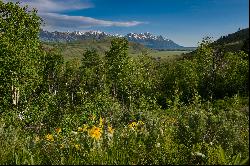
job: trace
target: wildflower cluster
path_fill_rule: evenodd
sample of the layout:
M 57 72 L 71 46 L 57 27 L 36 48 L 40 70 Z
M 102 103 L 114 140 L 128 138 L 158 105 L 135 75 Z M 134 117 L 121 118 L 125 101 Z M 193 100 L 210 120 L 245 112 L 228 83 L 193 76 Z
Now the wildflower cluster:
M 94 126 L 88 131 L 89 136 L 97 140 L 99 140 L 101 137 L 102 133 L 101 128 Z
M 128 125 L 129 128 L 133 130 L 137 129 L 138 127 L 142 127 L 144 124 L 145 123 L 139 120 L 138 122 L 133 122 Z
M 54 140 L 54 138 L 52 134 L 47 134 L 45 137 L 46 140 L 50 142 L 53 142 Z
M 55 130 L 57 134 L 60 134 L 62 131 L 62 129 L 60 128 L 56 128 Z
M 108 126 L 108 133 L 113 134 L 114 132 L 114 128 L 113 130 L 112 126 Z

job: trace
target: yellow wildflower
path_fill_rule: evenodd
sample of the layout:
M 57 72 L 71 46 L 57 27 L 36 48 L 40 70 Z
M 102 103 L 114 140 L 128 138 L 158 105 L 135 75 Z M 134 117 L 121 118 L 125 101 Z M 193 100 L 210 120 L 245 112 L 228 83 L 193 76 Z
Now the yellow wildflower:
M 58 135 L 62 130 L 60 129 L 62 128 L 56 128 L 55 130 Z
M 172 118 L 172 123 L 176 123 L 176 119 L 174 118 Z
M 36 136 L 34 141 L 37 142 L 41 141 L 40 140 L 39 136 Z
M 87 131 L 88 125 L 84 124 L 84 126 L 82 127 L 78 127 L 78 132 L 82 132 Z
M 144 122 L 142 121 L 138 121 L 138 124 L 143 125 L 144 125 Z
M 99 140 L 102 134 L 101 128 L 93 126 L 89 131 L 89 135 L 93 138 L 97 140 Z
M 66 146 L 64 144 L 60 144 L 60 149 L 64 148 Z
M 80 145 L 79 144 L 75 144 L 74 147 L 77 149 L 75 150 L 80 150 Z
M 132 123 L 128 125 L 130 129 L 131 128 L 135 128 L 138 124 L 136 122 L 132 122 Z
M 112 127 L 113 126 L 108 126 L 108 132 L 111 134 L 113 134 L 114 130 Z
M 82 132 L 83 130 L 83 128 L 82 127 L 78 127 L 78 132 Z
M 103 121 L 102 117 L 100 117 L 99 122 L 99 127 L 102 128 L 103 126 Z
M 45 137 L 47 141 L 49 141 L 53 142 L 54 140 L 53 135 L 51 134 L 47 134 Z

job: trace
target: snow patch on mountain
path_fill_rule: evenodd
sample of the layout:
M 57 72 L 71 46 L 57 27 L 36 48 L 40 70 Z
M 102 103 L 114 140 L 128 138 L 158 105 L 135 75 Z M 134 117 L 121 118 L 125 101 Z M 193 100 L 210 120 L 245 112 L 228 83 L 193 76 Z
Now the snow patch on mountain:
M 133 33 L 131 32 L 126 35 L 114 34 L 115 35 L 104 33 L 106 32 L 98 31 L 87 31 L 83 32 L 79 31 L 69 32 L 60 32 L 54 31 L 56 32 L 50 32 L 42 30 L 40 32 L 40 39 L 43 41 L 53 41 L 66 42 L 79 40 L 96 39 L 98 40 L 103 39 L 109 37 L 123 37 L 130 41 L 139 43 L 151 48 L 156 49 L 170 49 L 181 48 L 183 47 L 175 43 L 171 40 L 164 37 L 160 35 L 156 36 L 148 32 L 142 33 Z

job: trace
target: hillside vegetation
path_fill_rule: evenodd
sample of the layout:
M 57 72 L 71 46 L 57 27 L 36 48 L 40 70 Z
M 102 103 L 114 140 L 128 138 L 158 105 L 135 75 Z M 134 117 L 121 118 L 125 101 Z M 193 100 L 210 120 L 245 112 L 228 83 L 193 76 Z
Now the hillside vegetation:
M 111 46 L 111 42 L 112 38 L 105 38 L 107 39 L 97 40 L 86 40 L 71 42 L 45 42 L 42 44 L 45 50 L 50 50 L 54 49 L 59 51 L 63 56 L 66 60 L 71 59 L 77 58 L 81 59 L 84 51 L 85 52 L 88 49 L 94 49 L 102 56 L 104 56 L 106 51 L 108 51 L 110 46 Z M 147 48 L 142 45 L 138 43 L 129 42 L 129 54 L 135 54 L 139 55 L 144 53 L 145 52 L 155 52 L 154 50 Z
M 235 52 L 222 51 L 218 52 L 209 39 L 204 39 L 194 53 L 192 58 L 188 59 L 165 61 L 153 58 L 144 54 L 137 56 L 129 56 L 129 44 L 127 40 L 120 38 L 113 39 L 103 55 L 94 49 L 88 49 L 82 53 L 81 59 L 71 59 L 65 61 L 62 54 L 55 49 L 44 49 L 39 40 L 39 33 L 41 21 L 36 12 L 21 7 L 11 2 L 7 3 L 0 2 L 0 111 L 0 164 L 39 164 L 43 165 L 76 164 L 99 164 L 118 165 L 151 164 L 212 165 L 249 164 L 249 55 L 243 51 Z
M 249 54 L 249 28 L 246 28 L 230 34 L 229 34 L 225 36 L 222 36 L 217 40 L 210 43 L 211 47 L 213 47 L 215 51 L 218 55 L 218 52 L 238 52 L 242 51 L 248 54 Z M 183 54 L 182 58 L 186 59 L 185 58 L 189 59 L 193 57 L 196 54 L 197 50 L 193 50 L 195 51 L 191 51 Z M 207 36 L 206 38 L 210 40 L 209 36 L 208 38 Z
M 223 48 L 227 50 L 225 51 L 237 51 L 241 50 L 245 51 L 249 50 L 249 28 L 244 28 L 246 29 L 238 30 L 237 32 L 223 36 L 213 43 L 216 45 L 219 45 L 221 47 L 225 47 Z
M 112 38 L 105 38 L 107 39 L 97 40 L 87 40 L 71 42 L 64 42 L 66 43 L 58 42 L 42 42 L 43 49 L 46 51 L 51 50 L 57 50 L 63 57 L 66 61 L 71 60 L 76 58 L 80 60 L 82 57 L 84 52 L 89 49 L 95 49 L 100 56 L 105 56 L 105 52 L 108 51 L 110 46 L 111 46 L 111 42 Z M 181 57 L 182 54 L 189 52 L 190 51 L 161 51 L 153 50 L 142 45 L 138 43 L 130 42 L 129 43 L 128 52 L 129 56 L 139 56 L 145 54 L 152 57 L 156 58 L 169 59 L 169 60 L 174 59 Z

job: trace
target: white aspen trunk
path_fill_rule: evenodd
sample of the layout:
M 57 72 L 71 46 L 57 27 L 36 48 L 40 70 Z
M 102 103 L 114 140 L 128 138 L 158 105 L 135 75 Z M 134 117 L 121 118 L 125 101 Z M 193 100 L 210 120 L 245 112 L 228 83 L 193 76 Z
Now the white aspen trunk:
M 49 89 L 50 94 L 51 92 L 51 90 L 50 85 L 48 85 Z
M 18 105 L 20 95 L 19 97 L 19 88 L 17 88 L 12 85 L 11 89 L 12 87 L 12 101 L 14 105 Z
M 16 88 L 17 92 L 16 96 L 17 106 L 19 102 L 19 96 L 20 98 L 19 94 L 20 90 L 19 92 L 19 88 Z
M 54 85 L 54 80 L 55 74 L 56 73 L 52 72 L 52 80 L 51 91 L 53 92 L 55 88 Z
M 116 98 L 116 87 L 117 87 L 115 82 L 113 89 L 114 98 L 115 96 Z
M 15 95 L 16 95 L 14 86 L 13 85 L 11 86 L 12 92 L 12 100 L 14 105 L 16 105 L 16 99 Z

